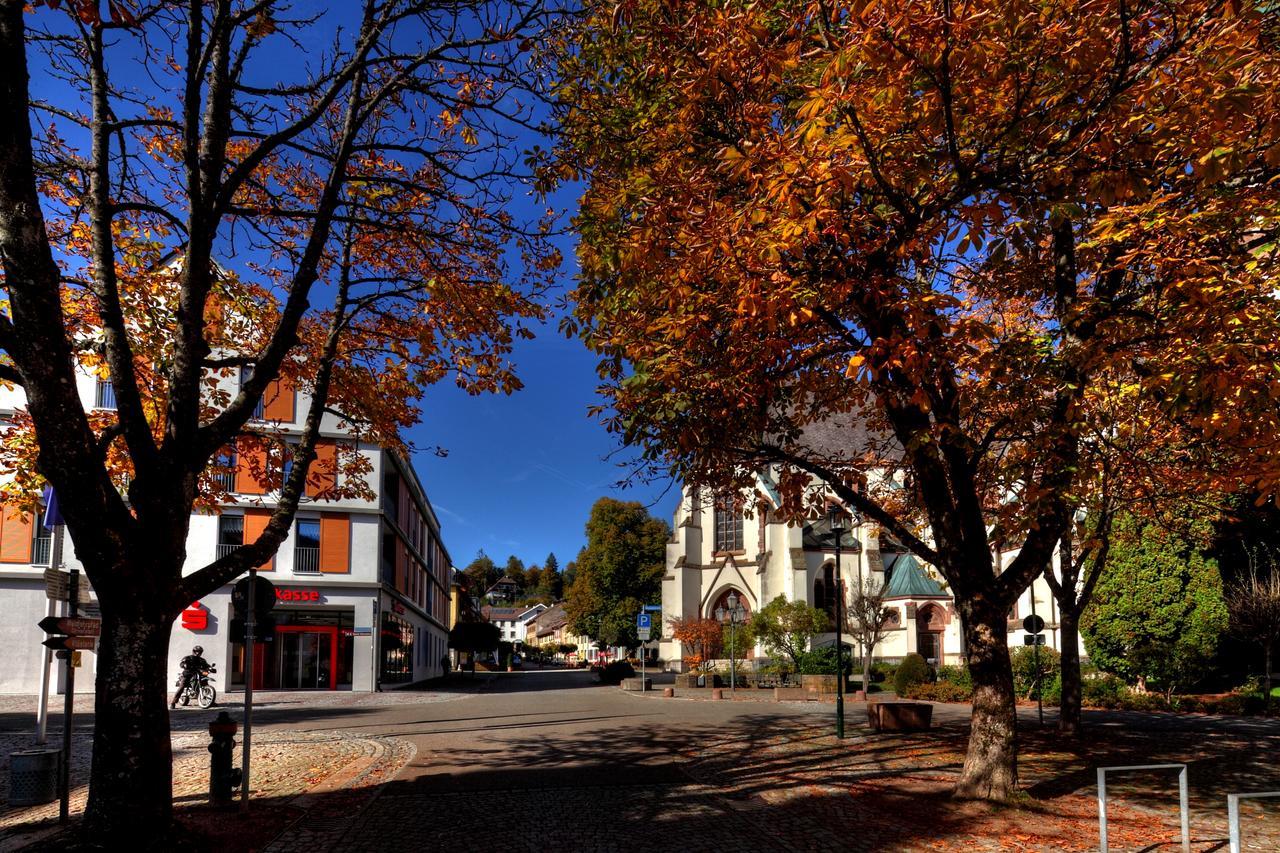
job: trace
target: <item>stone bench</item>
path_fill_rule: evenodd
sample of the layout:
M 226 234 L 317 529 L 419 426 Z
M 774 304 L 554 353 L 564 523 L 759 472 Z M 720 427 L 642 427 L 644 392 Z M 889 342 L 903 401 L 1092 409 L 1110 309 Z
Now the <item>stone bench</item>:
M 637 677 L 623 679 L 620 684 L 621 689 L 631 691 L 647 691 L 652 689 L 652 679 L 647 677 L 643 678 Z
M 868 720 L 873 730 L 879 732 L 911 732 L 931 729 L 932 705 L 924 702 L 898 702 L 869 702 L 867 706 Z
M 773 687 L 775 701 L 809 701 L 816 698 L 816 694 L 807 688 L 803 687 Z

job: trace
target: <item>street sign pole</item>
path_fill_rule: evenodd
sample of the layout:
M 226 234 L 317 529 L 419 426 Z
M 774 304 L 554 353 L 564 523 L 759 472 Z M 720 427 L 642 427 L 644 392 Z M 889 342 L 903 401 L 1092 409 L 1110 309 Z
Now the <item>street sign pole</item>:
M 72 753 L 72 735 L 75 681 L 75 670 L 71 649 L 66 649 L 59 653 L 64 655 L 66 676 L 64 706 L 63 754 L 61 769 L 61 796 L 59 816 L 60 822 L 65 823 L 69 821 L 69 775 Z M 74 568 L 70 572 L 68 600 L 69 616 L 73 619 L 78 616 L 79 570 Z
M 252 725 L 255 632 L 256 624 L 255 598 L 257 574 L 256 568 L 250 568 L 245 619 L 245 663 L 244 732 L 242 750 L 241 809 L 247 811 L 250 786 L 251 733 Z
M 1039 645 L 1038 639 L 1033 646 L 1033 657 L 1036 675 L 1035 683 L 1037 692 L 1038 724 L 1042 729 L 1044 724 L 1043 713 L 1043 691 L 1041 680 Z M 1030 591 L 1031 615 L 1033 621 L 1039 622 L 1036 612 L 1036 593 L 1034 585 L 1035 579 L 1033 578 Z
M 41 684 L 37 717 L 36 742 L 41 745 L 47 743 L 48 697 L 52 650 L 47 648 L 43 653 L 43 661 L 41 669 Z M 53 527 L 52 550 L 50 564 L 56 571 L 62 564 L 63 535 L 64 525 L 56 523 Z M 55 613 L 55 601 L 47 597 L 46 618 L 54 617 Z

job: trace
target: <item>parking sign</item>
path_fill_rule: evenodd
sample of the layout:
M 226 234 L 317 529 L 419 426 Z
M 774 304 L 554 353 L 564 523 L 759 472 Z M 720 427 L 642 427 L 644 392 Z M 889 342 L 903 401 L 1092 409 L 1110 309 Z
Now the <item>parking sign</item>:
M 636 625 L 638 629 L 651 629 L 651 616 L 647 613 L 641 613 L 637 615 Z

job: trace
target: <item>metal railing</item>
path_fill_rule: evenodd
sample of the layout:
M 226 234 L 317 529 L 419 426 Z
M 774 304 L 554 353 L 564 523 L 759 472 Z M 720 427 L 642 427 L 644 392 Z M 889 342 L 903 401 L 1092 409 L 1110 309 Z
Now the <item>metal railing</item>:
M 38 537 L 34 539 L 32 558 L 32 565 L 50 565 L 52 537 Z
M 216 556 L 220 559 L 229 555 L 242 546 L 235 544 L 228 544 L 218 543 L 216 550 Z
M 236 492 L 236 472 L 233 470 L 223 470 L 214 473 L 213 478 L 216 484 L 227 492 Z
M 294 550 L 294 561 L 293 572 L 298 573 L 312 574 L 319 573 L 319 547 L 296 546 Z

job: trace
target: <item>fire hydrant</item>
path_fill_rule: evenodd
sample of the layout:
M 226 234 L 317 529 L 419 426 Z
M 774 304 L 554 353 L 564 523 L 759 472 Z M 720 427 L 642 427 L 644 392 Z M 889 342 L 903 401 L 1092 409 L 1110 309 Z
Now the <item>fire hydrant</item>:
M 229 805 L 233 800 L 235 788 L 239 786 L 241 779 L 241 768 L 232 768 L 232 757 L 238 724 L 223 710 L 208 726 L 211 738 L 208 749 L 211 754 L 209 791 L 211 805 Z

